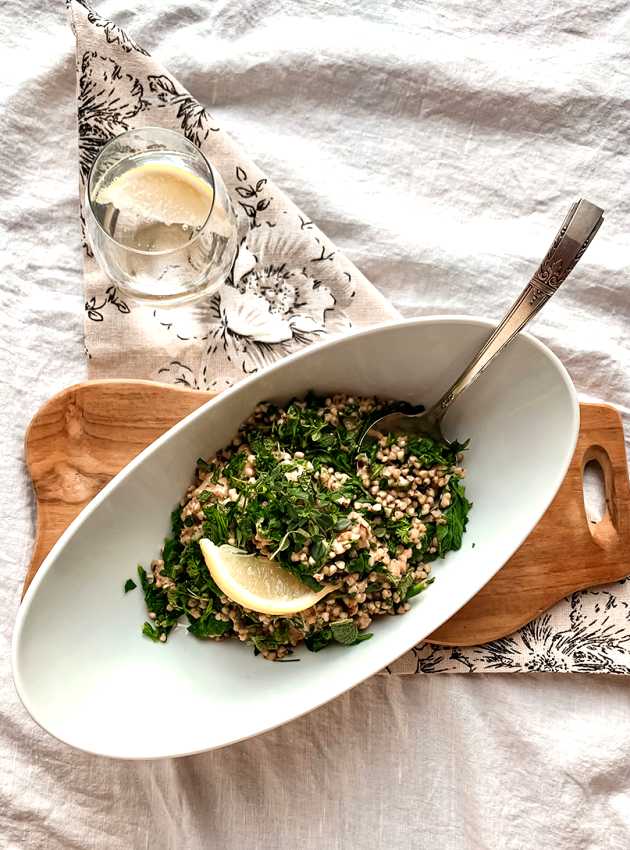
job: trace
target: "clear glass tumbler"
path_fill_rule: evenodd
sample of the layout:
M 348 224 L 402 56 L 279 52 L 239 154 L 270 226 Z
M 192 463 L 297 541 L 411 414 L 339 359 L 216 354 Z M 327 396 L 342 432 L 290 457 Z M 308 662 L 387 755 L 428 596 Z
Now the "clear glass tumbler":
M 118 286 L 124 294 L 138 300 L 166 305 L 188 301 L 209 293 L 225 279 L 231 269 L 237 249 L 237 222 L 234 210 L 221 177 L 201 152 L 182 133 L 155 127 L 148 127 L 123 133 L 105 144 L 95 161 L 88 176 L 85 207 L 87 232 L 94 255 L 102 269 Z

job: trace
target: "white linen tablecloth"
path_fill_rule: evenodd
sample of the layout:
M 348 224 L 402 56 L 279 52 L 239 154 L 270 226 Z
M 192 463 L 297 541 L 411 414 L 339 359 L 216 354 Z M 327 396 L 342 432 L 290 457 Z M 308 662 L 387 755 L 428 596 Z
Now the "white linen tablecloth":
M 124 764 L 83 755 L 56 742 L 32 723 L 15 695 L 10 676 L 10 637 L 34 527 L 33 502 L 22 459 L 22 439 L 28 419 L 53 392 L 84 376 L 82 279 L 78 229 L 73 39 L 61 4 L 27 0 L 2 6 L 2 141 L 0 169 L 3 273 L 0 281 L 2 410 L 1 573 L 0 677 L 0 848 L 285 848 L 503 848 L 626 848 L 630 842 L 630 683 L 627 679 L 576 675 L 376 677 L 333 703 L 272 733 L 222 751 L 175 761 Z M 229 126 L 232 134 L 404 314 L 460 311 L 499 316 L 545 248 L 570 200 L 582 194 L 607 208 L 607 222 L 587 255 L 592 274 L 575 277 L 537 320 L 533 330 L 563 358 L 581 390 L 630 408 L 630 296 L 626 290 L 630 115 L 629 9 L 615 1 L 506 3 L 330 2 L 322 0 L 138 2 L 131 7 L 117 0 L 99 4 L 99 12 L 123 24 Z

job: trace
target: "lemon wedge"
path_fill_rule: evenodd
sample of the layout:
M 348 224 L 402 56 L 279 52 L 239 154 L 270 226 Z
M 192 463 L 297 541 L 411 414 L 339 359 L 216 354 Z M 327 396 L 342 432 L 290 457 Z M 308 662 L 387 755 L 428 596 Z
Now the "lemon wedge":
M 120 214 L 148 221 L 159 221 L 167 225 L 177 223 L 186 224 L 193 228 L 201 227 L 207 219 L 213 204 L 213 190 L 203 179 L 179 166 L 159 163 L 145 163 L 115 178 L 109 187 L 100 192 L 97 200 L 101 203 L 109 203 L 116 207 Z
M 207 566 L 214 581 L 226 596 L 244 608 L 268 615 L 289 616 L 309 608 L 339 586 L 334 585 L 319 591 L 313 591 L 277 563 L 263 556 L 246 554 L 228 545 L 217 546 L 208 539 L 201 539 L 199 543 Z

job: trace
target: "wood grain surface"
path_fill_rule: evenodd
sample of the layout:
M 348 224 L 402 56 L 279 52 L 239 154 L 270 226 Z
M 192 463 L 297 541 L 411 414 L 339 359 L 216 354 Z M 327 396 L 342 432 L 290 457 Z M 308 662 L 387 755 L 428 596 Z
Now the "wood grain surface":
M 446 645 L 475 645 L 510 634 L 573 591 L 618 580 L 626 575 L 630 550 L 630 487 L 621 420 L 617 410 L 605 405 L 581 404 L 581 431 L 571 467 L 556 497 L 543 519 L 499 573 L 465 606 L 429 638 L 430 642 Z M 56 540 L 89 501 L 117 472 L 155 439 L 210 398 L 209 393 L 142 381 L 90 381 L 64 390 L 44 405 L 31 421 L 25 440 L 26 460 L 37 498 L 37 534 L 32 559 L 23 585 L 25 590 Z M 588 460 L 598 460 L 604 474 L 607 510 L 603 519 L 595 524 L 587 520 L 583 495 L 583 469 Z

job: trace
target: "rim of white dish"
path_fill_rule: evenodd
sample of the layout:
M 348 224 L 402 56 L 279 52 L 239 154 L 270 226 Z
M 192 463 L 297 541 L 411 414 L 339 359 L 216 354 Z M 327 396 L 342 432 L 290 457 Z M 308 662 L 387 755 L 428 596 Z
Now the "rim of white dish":
M 72 522 L 54 545 L 40 566 L 20 604 L 13 630 L 11 660 L 14 683 L 21 702 L 34 721 L 45 731 L 61 742 L 78 750 L 103 757 L 125 760 L 152 760 L 171 757 L 183 757 L 222 748 L 265 733 L 305 715 L 360 684 L 375 674 L 376 670 L 349 677 L 348 685 L 332 697 L 324 697 L 287 720 L 270 723 L 254 733 L 234 737 L 218 746 L 204 746 L 191 750 L 169 754 L 163 753 L 152 755 L 116 755 L 82 747 L 51 732 L 40 718 L 39 713 L 30 703 L 19 668 L 17 656 L 24 623 L 38 587 L 61 553 L 67 541 L 100 504 L 148 457 L 156 451 L 176 433 L 204 414 L 206 410 L 259 378 L 262 372 L 257 372 L 218 394 L 183 419 L 154 441 L 119 472 L 88 504 Z M 483 318 L 461 314 L 440 314 L 433 316 L 426 316 L 390 321 L 314 343 L 307 348 L 283 358 L 263 371 L 268 374 L 284 367 L 288 363 L 309 356 L 315 351 L 340 344 L 350 337 L 368 337 L 389 328 L 431 324 L 468 324 L 494 329 L 497 323 Z M 568 392 L 572 408 L 572 432 L 568 441 L 566 453 L 550 491 L 551 495 L 539 513 L 532 528 L 536 526 L 555 497 L 566 475 L 576 447 L 580 422 L 579 402 L 576 389 L 566 368 L 557 355 L 545 344 L 528 332 L 520 332 L 522 336 L 547 357 L 556 368 Z M 515 539 L 513 549 L 491 577 L 498 572 L 531 533 L 531 530 Z M 402 647 L 396 658 L 400 657 L 424 638 L 420 636 L 411 643 Z M 381 659 L 379 670 L 394 660 L 388 654 L 387 659 Z M 473 596 L 491 579 L 484 576 Z M 467 603 L 463 602 L 450 616 L 454 614 Z

